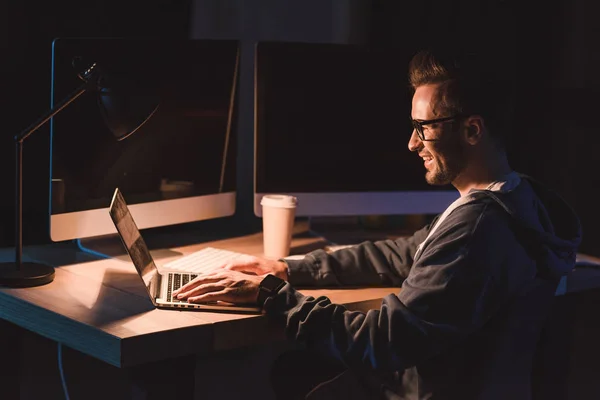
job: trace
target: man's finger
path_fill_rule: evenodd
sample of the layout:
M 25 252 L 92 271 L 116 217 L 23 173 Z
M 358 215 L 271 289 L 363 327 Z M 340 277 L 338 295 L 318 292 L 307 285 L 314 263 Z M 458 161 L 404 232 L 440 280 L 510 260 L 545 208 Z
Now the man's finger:
M 205 293 L 204 294 L 188 298 L 188 302 L 193 303 L 201 303 L 221 301 L 226 301 L 230 300 L 225 288 L 221 289 L 223 290 L 217 291 L 213 291 Z
M 189 282 L 172 293 L 175 296 L 179 294 L 187 292 L 195 288 L 200 285 L 217 282 L 221 279 L 211 275 L 206 276 L 199 276 L 193 280 Z
M 201 284 L 192 289 L 188 291 L 177 294 L 177 299 L 183 299 L 188 298 L 188 302 L 190 296 L 196 296 L 204 294 L 208 292 L 220 291 L 224 289 L 224 285 L 216 283 L 204 283 L 206 284 Z

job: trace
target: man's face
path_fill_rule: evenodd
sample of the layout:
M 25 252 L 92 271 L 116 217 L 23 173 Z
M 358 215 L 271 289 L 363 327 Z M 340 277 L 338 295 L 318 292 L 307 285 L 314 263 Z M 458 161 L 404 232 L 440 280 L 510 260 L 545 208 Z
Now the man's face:
M 464 144 L 461 139 L 458 126 L 459 121 L 453 121 L 438 123 L 423 126 L 424 135 L 425 139 L 436 139 L 435 141 L 421 140 L 414 129 L 408 144 L 410 151 L 418 152 L 419 156 L 423 159 L 426 172 L 425 177 L 427 182 L 432 185 L 445 185 L 453 182 L 464 169 L 467 164 Z M 417 88 L 413 96 L 411 117 L 415 120 L 421 121 L 441 118 L 451 116 L 444 115 L 439 106 L 438 93 L 438 85 L 424 85 Z

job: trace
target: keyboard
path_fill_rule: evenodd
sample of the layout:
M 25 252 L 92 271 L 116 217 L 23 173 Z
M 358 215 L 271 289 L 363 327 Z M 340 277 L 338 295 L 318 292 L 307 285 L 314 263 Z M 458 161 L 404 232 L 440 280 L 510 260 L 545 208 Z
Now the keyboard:
M 172 293 L 179 289 L 190 281 L 198 276 L 195 274 L 168 273 L 168 278 L 167 293 L 166 298 L 168 302 L 185 302 L 186 300 L 173 299 Z
M 162 269 L 173 271 L 178 271 L 197 274 L 206 273 L 223 266 L 229 262 L 246 255 L 244 254 L 222 249 L 208 247 L 162 265 Z

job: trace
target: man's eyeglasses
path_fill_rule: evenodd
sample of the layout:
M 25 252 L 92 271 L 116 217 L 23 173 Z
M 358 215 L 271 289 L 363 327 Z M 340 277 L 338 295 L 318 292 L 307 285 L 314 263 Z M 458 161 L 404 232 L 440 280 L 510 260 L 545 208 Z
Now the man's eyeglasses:
M 423 126 L 450 121 L 460 117 L 460 115 L 455 115 L 453 116 L 445 117 L 436 119 L 426 120 L 419 120 L 411 119 L 412 124 L 413 128 L 417 132 L 418 136 L 421 141 L 436 141 L 440 138 L 430 139 L 425 139 L 424 133 Z

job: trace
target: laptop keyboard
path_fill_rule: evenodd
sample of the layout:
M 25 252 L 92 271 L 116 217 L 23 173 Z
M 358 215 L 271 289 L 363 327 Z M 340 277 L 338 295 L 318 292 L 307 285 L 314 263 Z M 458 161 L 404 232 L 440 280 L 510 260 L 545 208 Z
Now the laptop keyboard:
M 181 273 L 168 272 L 167 302 L 179 302 L 180 300 L 172 298 L 172 293 L 198 276 L 199 274 L 206 273 L 223 266 L 229 262 L 244 255 L 244 254 L 222 249 L 208 247 L 170 262 L 163 265 L 162 268 L 171 271 L 181 271 Z
M 192 280 L 198 276 L 197 274 L 168 273 L 167 298 L 167 302 L 178 302 L 182 301 L 172 297 L 172 293 Z
M 162 265 L 162 268 L 171 271 L 179 271 L 189 273 L 206 273 L 223 266 L 229 262 L 244 255 L 244 254 L 222 249 L 208 247 L 170 262 Z

